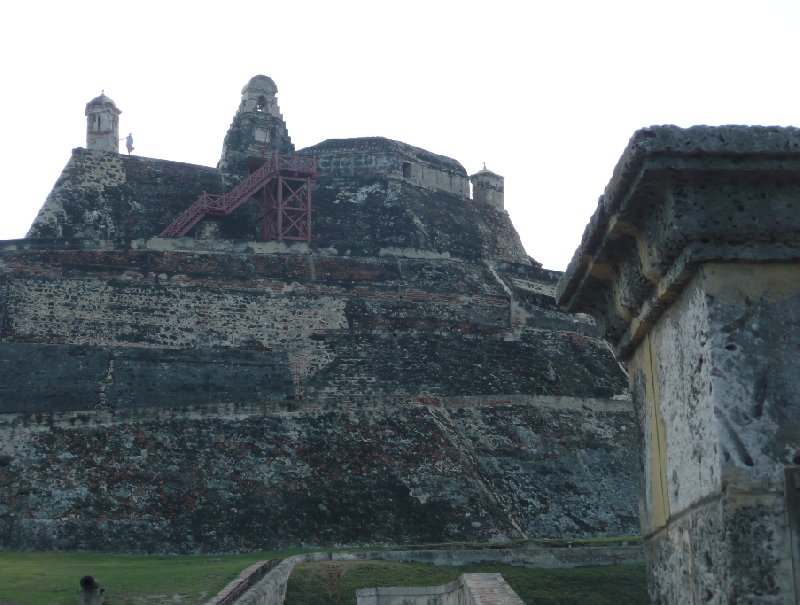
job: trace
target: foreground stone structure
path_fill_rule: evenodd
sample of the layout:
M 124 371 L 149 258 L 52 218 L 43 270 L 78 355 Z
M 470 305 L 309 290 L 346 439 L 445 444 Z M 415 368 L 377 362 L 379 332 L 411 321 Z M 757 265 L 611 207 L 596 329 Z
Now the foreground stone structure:
M 559 299 L 568 310 L 592 313 L 621 359 L 627 361 L 640 431 L 643 435 L 641 516 L 653 603 L 795 603 L 800 596 L 798 473 L 800 466 L 800 375 L 797 364 L 800 336 L 800 130 L 789 128 L 731 127 L 657 127 L 637 132 L 627 148 L 559 288 Z
M 387 587 L 360 589 L 356 591 L 358 605 L 428 605 L 432 604 L 451 605 L 525 605 L 499 573 L 475 573 L 473 574 L 463 574 L 456 580 L 445 585 L 428 587 Z
M 454 550 L 439 549 L 427 550 L 382 550 L 358 552 L 320 552 L 295 555 L 282 560 L 260 561 L 245 570 L 206 605 L 278 605 L 284 602 L 289 578 L 296 565 L 311 562 L 383 561 L 420 563 L 441 566 L 492 565 L 555 569 L 593 566 L 642 564 L 642 554 L 641 544 L 609 546 L 580 546 L 557 548 L 532 547 L 528 545 L 518 548 L 486 548 L 475 550 L 458 549 Z
M 277 105 L 275 83 L 261 75 L 246 85 L 217 168 L 76 148 L 26 238 L 0 244 L 0 547 L 163 552 L 232 551 L 304 544 L 361 544 L 491 540 L 528 536 L 583 536 L 635 533 L 634 421 L 624 374 L 589 319 L 558 311 L 552 298 L 559 273 L 545 270 L 527 255 L 502 204 L 502 178 L 490 172 L 479 179 L 491 194 L 484 202 L 468 198 L 468 174 L 456 160 L 383 138 L 328 140 L 297 153 L 315 156 L 323 174 L 314 185 L 312 243 L 258 241 L 253 201 L 227 217 L 207 219 L 185 238 L 155 237 L 202 192 L 223 193 L 272 153 L 294 150 Z

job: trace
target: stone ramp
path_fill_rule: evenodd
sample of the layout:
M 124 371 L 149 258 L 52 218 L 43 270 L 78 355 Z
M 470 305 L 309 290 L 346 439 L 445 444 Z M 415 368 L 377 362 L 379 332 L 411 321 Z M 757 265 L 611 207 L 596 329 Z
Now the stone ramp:
M 445 585 L 429 587 L 385 587 L 360 589 L 356 591 L 357 605 L 459 605 L 463 603 L 471 605 L 525 605 L 519 597 L 499 573 L 476 573 L 474 574 L 463 574 L 456 580 Z

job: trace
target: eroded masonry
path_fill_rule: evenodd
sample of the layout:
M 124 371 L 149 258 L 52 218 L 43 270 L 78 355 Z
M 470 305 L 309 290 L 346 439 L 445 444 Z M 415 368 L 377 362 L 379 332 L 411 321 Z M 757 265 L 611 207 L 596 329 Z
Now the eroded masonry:
M 383 137 L 329 140 L 296 152 L 277 104 L 277 89 L 271 79 L 258 75 L 245 86 L 217 168 L 118 154 L 118 107 L 104 94 L 87 104 L 87 148 L 76 148 L 25 239 L 0 242 L 0 547 L 166 552 L 231 551 L 303 544 L 375 544 L 507 539 L 528 536 L 590 536 L 637 533 L 635 420 L 624 374 L 589 318 L 557 310 L 553 294 L 560 273 L 545 270 L 527 255 L 503 205 L 503 177 L 484 169 L 471 177 L 457 161 Z M 314 159 L 316 172 L 309 179 L 310 208 L 303 207 L 303 196 L 269 185 L 221 210 L 220 201 L 274 156 Z M 199 220 L 182 236 L 159 236 L 205 192 L 210 195 Z M 280 236 L 280 225 L 307 229 L 306 237 Z
M 643 486 L 640 507 L 651 596 L 654 603 L 797 603 L 800 599 L 800 377 L 797 358 L 800 334 L 800 130 L 793 128 L 730 126 L 682 128 L 663 126 L 641 130 L 633 136 L 583 237 L 582 244 L 559 285 L 559 301 L 572 310 L 592 313 L 621 360 L 628 362 L 632 392 L 642 436 Z

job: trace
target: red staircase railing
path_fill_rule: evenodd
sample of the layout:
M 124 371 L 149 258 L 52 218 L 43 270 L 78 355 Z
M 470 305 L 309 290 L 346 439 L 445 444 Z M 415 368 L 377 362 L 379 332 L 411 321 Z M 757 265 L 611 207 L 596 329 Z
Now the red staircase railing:
M 161 232 L 160 237 L 179 237 L 185 235 L 206 216 L 227 216 L 260 191 L 264 189 L 275 179 L 284 180 L 280 177 L 296 179 L 305 179 L 309 181 L 317 176 L 316 158 L 300 156 L 285 156 L 273 155 L 269 160 L 229 192 L 219 195 L 215 195 L 204 192 L 191 206 L 176 217 L 174 221 Z

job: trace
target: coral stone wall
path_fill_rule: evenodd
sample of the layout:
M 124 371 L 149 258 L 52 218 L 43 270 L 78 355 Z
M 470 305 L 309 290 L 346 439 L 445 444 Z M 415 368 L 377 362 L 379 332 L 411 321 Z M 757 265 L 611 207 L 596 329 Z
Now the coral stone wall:
M 471 258 L 491 258 L 499 261 L 528 264 L 528 257 L 506 212 L 467 199 L 465 192 L 453 193 L 446 187 L 433 187 L 414 179 L 401 179 L 404 156 L 427 165 L 431 174 L 447 175 L 440 179 L 467 178 L 463 168 L 456 161 L 396 142 L 379 138 L 381 152 L 371 156 L 368 148 L 357 155 L 378 164 L 372 169 L 354 159 L 351 146 L 344 153 L 337 147 L 330 149 L 324 143 L 302 151 L 317 157 L 323 174 L 313 189 L 312 232 L 314 248 L 333 248 L 343 254 L 380 255 L 383 250 L 417 250 L 434 251 L 441 255 Z M 115 242 L 124 248 L 131 239 L 155 237 L 205 191 L 217 195 L 233 188 L 239 177 L 201 166 L 76 148 L 29 231 L 28 238 L 85 238 Z M 259 202 L 256 196 L 228 217 L 206 220 L 218 224 L 218 239 L 256 240 L 256 217 Z M 203 232 L 202 223 L 192 234 Z
M 25 239 L 0 244 L 0 548 L 45 548 L 145 552 L 222 552 L 306 544 L 371 544 L 635 533 L 635 446 L 624 374 L 588 319 L 559 312 L 552 299 L 558 273 L 541 269 L 529 259 L 506 212 L 464 196 L 465 171 L 456 161 L 394 141 L 370 139 L 322 143 L 311 150 L 324 172 L 314 187 L 311 243 L 259 242 L 255 237 L 256 198 L 228 217 L 212 219 L 185 238 L 156 237 L 202 190 L 220 194 L 241 176 L 198 166 L 77 149 Z
M 453 258 L 410 258 L 402 256 L 348 257 L 311 251 L 304 243 L 281 249 L 253 244 L 249 254 L 221 241 L 212 253 L 203 241 L 182 241 L 183 249 L 164 249 L 164 240 L 130 242 L 128 249 L 59 249 L 56 239 L 6 243 L 0 251 L 0 543 L 3 547 L 189 552 L 239 550 L 312 543 L 360 544 L 499 539 L 533 535 L 579 536 L 635 533 L 635 460 L 630 403 L 622 399 L 626 381 L 604 343 L 592 336 L 592 325 L 556 310 L 551 296 L 556 274 L 527 265 L 473 263 Z
M 410 543 L 518 538 L 524 535 L 580 536 L 633 533 L 636 513 L 631 489 L 635 480 L 629 458 L 630 441 L 621 444 L 617 438 L 632 421 L 629 406 L 607 401 L 585 402 L 594 408 L 560 409 L 557 401 L 533 398 L 526 402 L 455 408 L 415 404 L 274 412 L 257 405 L 199 407 L 0 415 L 0 543 L 4 548 L 63 549 L 146 552 L 221 552 L 306 544 Z
M 311 155 L 318 158 L 320 170 L 326 174 L 340 178 L 364 178 L 375 177 L 403 179 L 410 183 L 435 191 L 445 192 L 465 199 L 469 197 L 469 182 L 465 169 L 455 160 L 401 142 L 379 137 L 352 139 L 331 139 L 300 151 L 301 155 Z
M 442 396 L 522 393 L 610 398 L 624 392 L 624 379 L 604 344 L 590 335 L 592 326 L 555 310 L 547 293 L 555 276 L 535 267 L 481 265 L 451 259 L 345 258 L 315 254 L 234 254 L 152 250 L 144 242 L 141 249 L 56 251 L 10 244 L 2 254 L 0 309 L 2 316 L 0 410 L 65 409 L 112 402 L 116 405 L 191 404 L 203 401 L 363 400 L 371 397 Z

